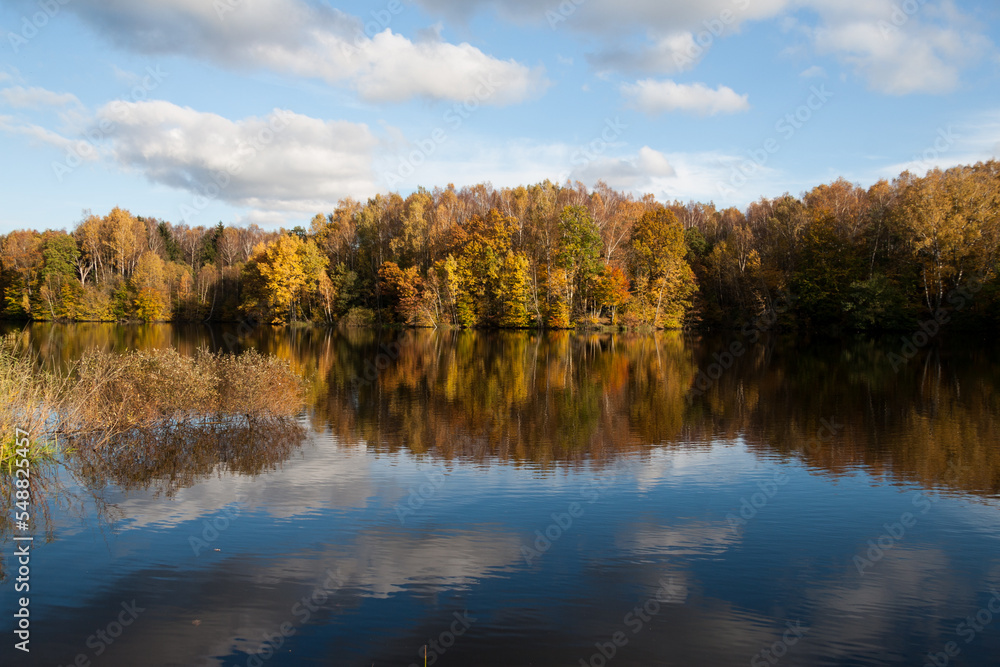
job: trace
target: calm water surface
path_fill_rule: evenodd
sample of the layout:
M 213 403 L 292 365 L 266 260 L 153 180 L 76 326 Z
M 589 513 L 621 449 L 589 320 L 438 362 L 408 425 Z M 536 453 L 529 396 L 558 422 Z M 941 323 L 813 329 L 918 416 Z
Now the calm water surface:
M 427 644 L 427 665 L 511 665 L 1000 665 L 1000 348 L 981 339 L 942 341 L 894 371 L 887 354 L 899 351 L 892 341 L 809 344 L 769 339 L 753 344 L 739 336 L 507 334 L 207 328 L 33 325 L 21 335 L 50 364 L 63 367 L 87 349 L 256 347 L 288 359 L 309 381 L 309 411 L 297 423 L 250 433 L 183 433 L 169 443 L 66 458 L 46 476 L 46 502 L 33 508 L 36 526 L 31 565 L 31 655 L 21 656 L 11 648 L 16 571 L 11 526 L 4 525 L 0 608 L 4 610 L 2 664 L 187 665 L 422 665 Z M 735 341 L 746 343 L 747 353 L 730 361 L 723 353 Z

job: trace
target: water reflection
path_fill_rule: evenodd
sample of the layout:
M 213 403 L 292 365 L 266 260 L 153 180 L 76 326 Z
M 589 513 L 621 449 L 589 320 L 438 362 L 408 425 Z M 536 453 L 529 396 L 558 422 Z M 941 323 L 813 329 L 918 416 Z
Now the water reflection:
M 1000 580 L 996 418 L 996 361 L 983 343 L 929 349 L 896 374 L 884 359 L 893 344 L 851 341 L 834 346 L 804 345 L 773 338 L 751 347 L 701 390 L 697 380 L 731 341 L 675 335 L 638 336 L 259 328 L 238 342 L 287 359 L 309 381 L 309 411 L 296 430 L 141 433 L 111 448 L 82 451 L 62 468 L 123 513 L 111 532 L 101 534 L 54 506 L 54 542 L 38 552 L 37 661 L 69 665 L 78 654 L 94 659 L 86 639 L 132 599 L 146 611 L 100 658 L 101 665 L 189 665 L 418 665 L 417 652 L 466 612 L 475 621 L 434 663 L 441 665 L 597 665 L 600 646 L 625 632 L 613 665 L 746 665 L 782 641 L 791 624 L 803 632 L 781 665 L 916 664 L 957 637 L 956 625 L 985 605 Z M 73 327 L 24 332 L 37 348 L 63 338 L 61 363 L 69 363 L 85 347 L 172 346 L 187 354 L 205 344 L 223 350 L 238 328 L 138 327 L 73 341 Z M 916 512 L 915 524 L 860 573 L 854 559 L 906 512 Z M 991 629 L 960 645 L 966 664 L 989 664 L 1000 651 L 1000 635 Z M 836 435 L 808 448 L 825 420 L 837 424 Z M 10 581 L 0 584 L 0 606 L 10 608 Z
M 71 438 L 66 443 L 74 450 L 67 460 L 74 473 L 89 488 L 102 489 L 112 484 L 124 490 L 155 488 L 170 497 L 179 489 L 194 485 L 198 479 L 221 472 L 253 476 L 275 469 L 301 444 L 306 429 L 294 419 L 257 420 L 251 423 L 231 421 L 221 424 L 185 423 L 152 429 L 136 429 L 119 435 L 109 442 L 102 441 L 96 446 L 85 440 Z
M 798 665 L 917 663 L 922 654 L 954 638 L 954 625 L 981 605 L 981 592 L 1000 581 L 994 546 L 1000 534 L 996 510 L 976 521 L 963 500 L 938 496 L 912 532 L 862 577 L 850 561 L 885 522 L 910 507 L 915 488 L 873 487 L 867 475 L 845 476 L 836 484 L 803 464 L 764 460 L 739 441 L 673 447 L 622 457 L 616 462 L 539 465 L 512 460 L 489 465 L 346 445 L 326 433 L 310 435 L 298 455 L 256 478 L 236 473 L 205 477 L 166 500 L 151 489 L 124 494 L 118 502 L 128 516 L 108 545 L 65 533 L 59 544 L 65 559 L 85 559 L 95 577 L 88 580 L 47 569 L 62 602 L 41 612 L 38 629 L 59 628 L 38 651 L 51 664 L 68 664 L 105 613 L 133 597 L 146 611 L 100 661 L 109 665 L 139 664 L 154 654 L 159 665 L 412 664 L 421 645 L 447 631 L 457 612 L 475 619 L 468 632 L 439 658 L 442 665 L 580 665 L 618 630 L 629 638 L 614 664 L 743 664 L 781 638 L 790 622 L 805 630 L 785 661 Z M 790 478 L 777 495 L 741 531 L 732 530 L 725 515 L 780 469 Z M 527 563 L 523 551 L 574 500 L 585 508 L 543 554 Z M 395 509 L 430 474 L 441 474 L 445 480 L 423 506 L 401 521 Z M 236 500 L 240 509 L 205 549 L 194 553 L 188 543 Z M 998 648 L 998 635 L 990 634 L 963 648 L 969 664 L 986 664 Z M 656 596 L 666 581 L 670 594 L 643 619 L 633 611 Z M 961 530 L 961 548 L 948 540 Z M 285 622 L 294 632 L 280 636 Z
M 821 344 L 766 337 L 727 360 L 726 353 L 740 334 L 692 338 L 675 333 L 655 334 L 492 333 L 424 330 L 396 332 L 361 329 L 335 330 L 313 327 L 287 329 L 264 326 L 140 326 L 36 324 L 22 330 L 22 338 L 52 363 L 66 365 L 88 348 L 117 349 L 172 347 L 191 355 L 199 346 L 236 351 L 247 345 L 286 359 L 308 380 L 311 428 L 332 431 L 340 440 L 390 452 L 402 450 L 449 459 L 508 460 L 535 463 L 609 461 L 622 454 L 680 445 L 703 445 L 719 438 L 741 438 L 762 457 L 795 457 L 827 473 L 841 476 L 859 468 L 897 480 L 990 495 L 1000 493 L 1000 395 L 992 390 L 1000 380 L 996 341 L 948 341 L 926 348 L 895 373 L 887 355 L 898 352 L 898 342 L 859 340 Z M 838 425 L 836 435 L 810 448 L 824 422 Z M 712 368 L 721 358 L 726 368 Z

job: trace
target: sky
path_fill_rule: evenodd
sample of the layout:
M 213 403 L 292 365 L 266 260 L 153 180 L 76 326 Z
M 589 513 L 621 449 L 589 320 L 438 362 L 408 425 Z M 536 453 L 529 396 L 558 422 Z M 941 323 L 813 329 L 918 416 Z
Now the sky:
M 499 188 L 549 180 L 607 184 L 664 201 L 700 201 L 742 208 L 762 196 L 796 195 L 840 177 L 867 187 L 879 179 L 1000 157 L 1000 4 L 989 0 L 377 0 L 362 2 L 315 0 L 0 0 L 0 234 L 19 228 L 72 229 L 88 211 L 101 215 L 120 205 L 133 213 L 191 225 L 244 224 L 289 228 L 331 211 L 342 198 L 489 182 Z

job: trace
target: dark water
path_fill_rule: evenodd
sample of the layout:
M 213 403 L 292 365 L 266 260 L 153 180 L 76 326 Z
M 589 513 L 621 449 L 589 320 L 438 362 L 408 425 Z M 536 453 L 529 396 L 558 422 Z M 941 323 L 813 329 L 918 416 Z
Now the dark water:
M 47 475 L 47 503 L 32 510 L 37 518 L 31 565 L 31 654 L 13 651 L 16 566 L 9 526 L 3 540 L 3 664 L 186 665 L 422 665 L 427 644 L 427 665 L 1000 665 L 1000 393 L 1000 347 L 983 340 L 936 340 L 895 370 L 890 359 L 900 342 L 795 343 L 772 338 L 753 343 L 738 334 L 699 339 L 676 335 L 499 334 L 206 328 L 37 325 L 22 335 L 52 366 L 65 366 L 87 348 L 176 347 L 182 351 L 252 345 L 288 359 L 309 381 L 309 412 L 299 422 L 260 432 L 187 434 L 180 444 L 117 455 L 71 456 Z M 736 340 L 747 350 L 731 360 L 722 353 Z

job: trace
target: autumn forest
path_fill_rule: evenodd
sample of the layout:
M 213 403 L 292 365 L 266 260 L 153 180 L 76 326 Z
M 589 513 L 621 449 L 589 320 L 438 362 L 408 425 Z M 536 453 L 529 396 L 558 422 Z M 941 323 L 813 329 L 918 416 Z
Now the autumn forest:
M 1000 319 L 998 264 L 1000 245 L 1000 162 L 992 161 L 918 176 L 907 173 L 864 189 L 841 179 L 802 194 L 756 201 L 745 209 L 718 210 L 711 204 L 656 201 L 651 194 L 638 198 L 598 183 L 591 191 L 581 184 L 544 183 L 497 190 L 488 184 L 375 196 L 364 203 L 345 198 L 332 212 L 316 214 L 307 228 L 266 232 L 257 226 L 187 226 L 115 208 L 102 216 L 86 213 L 71 231 L 14 231 L 0 239 L 0 285 L 4 318 L 60 321 L 252 321 L 514 328 L 743 326 L 770 311 L 781 312 L 781 325 L 809 331 L 894 330 L 944 315 L 966 326 L 990 326 Z

